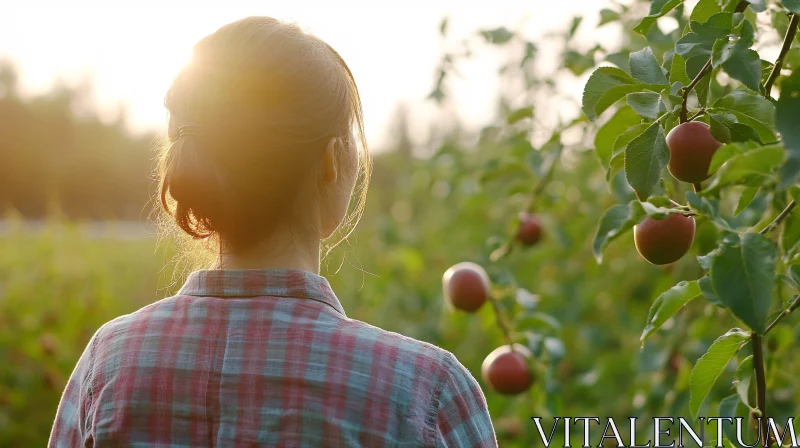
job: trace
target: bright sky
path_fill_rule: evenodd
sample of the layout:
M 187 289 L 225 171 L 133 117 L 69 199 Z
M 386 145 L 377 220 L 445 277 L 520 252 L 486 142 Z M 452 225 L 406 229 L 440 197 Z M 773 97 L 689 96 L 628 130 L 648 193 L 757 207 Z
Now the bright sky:
M 398 104 L 403 103 L 411 110 L 413 132 L 425 135 L 436 112 L 435 106 L 424 99 L 433 85 L 437 63 L 442 51 L 448 45 L 439 38 L 438 25 L 444 16 L 450 16 L 449 46 L 481 28 L 504 26 L 514 29 L 521 27 L 530 38 L 551 30 L 564 29 L 575 14 L 585 14 L 584 30 L 590 30 L 597 22 L 597 11 L 607 2 L 598 0 L 572 0 L 556 2 L 540 0 L 512 1 L 462 1 L 407 0 L 400 6 L 376 6 L 385 2 L 347 0 L 328 2 L 309 0 L 261 1 L 226 1 L 224 7 L 198 7 L 199 2 L 140 1 L 135 8 L 108 7 L 108 2 L 13 1 L 0 16 L 0 58 L 10 58 L 20 71 L 24 92 L 31 94 L 45 91 L 59 79 L 71 84 L 91 80 L 94 103 L 102 113 L 113 116 L 124 104 L 132 130 L 141 130 L 161 127 L 166 116 L 161 101 L 173 77 L 188 57 L 193 43 L 226 23 L 249 15 L 266 15 L 295 21 L 332 45 L 350 65 L 360 89 L 364 105 L 368 138 L 374 148 L 386 142 L 391 120 Z M 498 85 L 495 73 L 501 59 L 499 52 L 483 52 L 473 61 L 460 67 L 461 78 L 452 83 L 456 109 L 467 126 L 484 123 L 493 115 Z M 580 37 L 593 44 L 598 37 L 585 32 Z M 580 80 L 574 80 L 569 87 L 579 93 Z

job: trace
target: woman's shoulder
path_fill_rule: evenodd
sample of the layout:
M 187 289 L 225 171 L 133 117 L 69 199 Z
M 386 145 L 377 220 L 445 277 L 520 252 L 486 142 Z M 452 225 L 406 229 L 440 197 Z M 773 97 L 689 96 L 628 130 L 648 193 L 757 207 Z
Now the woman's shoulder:
M 147 305 L 133 312 L 119 316 L 103 324 L 96 332 L 92 339 L 91 344 L 99 347 L 106 346 L 123 337 L 139 330 L 152 329 L 154 321 L 163 320 L 168 316 L 170 311 L 174 307 L 174 303 L 177 297 L 169 297 Z
M 436 345 L 394 332 L 382 329 L 358 320 L 350 320 L 351 324 L 362 339 L 366 339 L 374 344 L 373 352 L 385 352 L 394 353 L 399 364 L 410 363 L 416 368 L 417 374 L 424 372 L 440 377 L 440 380 L 445 380 L 449 377 L 458 377 L 468 381 L 474 381 L 472 374 L 456 357 L 453 353 Z

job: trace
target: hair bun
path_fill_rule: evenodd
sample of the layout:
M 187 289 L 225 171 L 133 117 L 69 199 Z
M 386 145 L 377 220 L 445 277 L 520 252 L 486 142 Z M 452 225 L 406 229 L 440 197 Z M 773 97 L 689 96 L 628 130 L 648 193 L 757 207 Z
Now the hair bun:
M 166 193 L 176 202 L 175 218 L 181 228 L 191 235 L 197 238 L 204 238 L 217 230 L 213 225 L 214 217 L 220 217 L 220 212 L 216 198 L 220 194 L 219 176 L 209 164 L 210 160 L 202 153 L 202 146 L 197 135 L 182 135 L 171 146 L 164 176 L 164 187 L 161 193 L 162 205 L 166 206 Z

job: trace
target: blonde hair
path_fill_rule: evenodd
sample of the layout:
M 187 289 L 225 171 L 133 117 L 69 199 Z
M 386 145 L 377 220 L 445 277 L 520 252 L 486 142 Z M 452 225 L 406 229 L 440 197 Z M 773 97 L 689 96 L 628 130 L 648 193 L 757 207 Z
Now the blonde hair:
M 159 200 L 168 222 L 174 224 L 192 239 L 232 248 L 244 247 L 269 235 L 277 226 L 305 224 L 305 231 L 320 232 L 309 224 L 303 186 L 317 174 L 322 153 L 331 139 L 337 138 L 336 157 L 348 155 L 339 145 L 353 145 L 358 149 L 359 159 L 356 186 L 345 221 L 326 243 L 325 254 L 349 236 L 363 213 L 371 170 L 371 160 L 365 139 L 361 100 L 353 75 L 340 55 L 326 43 L 295 25 L 267 17 L 250 17 L 226 25 L 199 41 L 193 49 L 192 60 L 177 76 L 165 97 L 165 105 L 170 114 L 168 138 L 159 155 Z M 194 131 L 181 133 L 189 125 Z

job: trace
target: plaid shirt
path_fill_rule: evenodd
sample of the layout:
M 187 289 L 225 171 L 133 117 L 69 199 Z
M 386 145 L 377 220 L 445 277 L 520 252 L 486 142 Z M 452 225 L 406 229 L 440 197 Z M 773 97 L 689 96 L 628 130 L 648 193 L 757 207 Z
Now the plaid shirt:
M 50 437 L 50 447 L 107 446 L 188 447 L 213 446 L 329 446 L 457 446 L 484 447 L 497 445 L 484 396 L 471 374 L 446 350 L 348 318 L 325 278 L 301 270 L 215 270 L 193 272 L 178 294 L 111 321 L 101 327 L 88 344 L 65 389 Z

